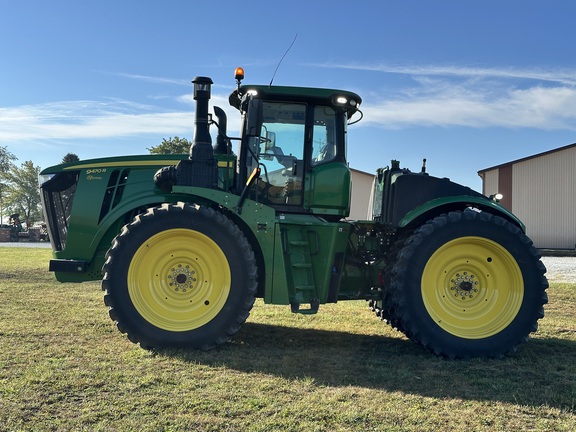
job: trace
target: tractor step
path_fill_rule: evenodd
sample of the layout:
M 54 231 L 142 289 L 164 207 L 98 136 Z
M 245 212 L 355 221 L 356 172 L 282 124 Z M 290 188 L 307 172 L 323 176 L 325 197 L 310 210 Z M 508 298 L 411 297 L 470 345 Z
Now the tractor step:
M 297 246 L 309 246 L 309 242 L 308 241 L 300 240 L 292 240 L 291 242 L 290 240 L 290 245 Z
M 295 290 L 300 291 L 315 291 L 315 286 L 311 285 L 297 285 L 299 286 L 295 286 Z
M 312 256 L 308 239 L 310 235 L 308 227 L 296 226 L 292 226 L 284 228 L 284 240 L 287 247 L 285 254 L 287 261 L 289 282 L 292 286 L 290 296 L 291 311 L 294 313 L 309 314 L 313 314 L 317 313 L 319 306 L 319 301 L 318 288 L 315 283 Z M 300 305 L 310 302 L 310 307 L 305 309 L 300 309 Z
M 298 313 L 306 315 L 312 314 L 316 314 L 318 312 L 320 303 L 318 299 L 311 299 L 310 304 L 310 308 L 308 309 L 300 309 L 300 303 L 294 302 L 293 301 L 290 305 L 291 311 L 293 313 Z

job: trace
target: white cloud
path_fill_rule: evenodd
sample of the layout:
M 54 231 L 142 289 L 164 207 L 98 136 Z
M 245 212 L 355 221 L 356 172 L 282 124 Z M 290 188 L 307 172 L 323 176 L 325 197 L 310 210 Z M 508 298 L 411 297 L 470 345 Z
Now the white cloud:
M 318 64 L 314 66 L 405 75 L 411 79 L 402 83 L 403 87 L 378 91 L 374 90 L 364 95 L 365 102 L 362 107 L 366 119 L 360 125 L 375 125 L 395 129 L 422 126 L 440 126 L 530 128 L 549 130 L 576 130 L 576 71 L 564 69 L 547 69 L 493 68 L 450 66 L 416 66 L 373 64 L 350 64 Z
M 31 105 L 9 108 L 0 108 L 0 144 L 13 144 L 19 141 L 34 141 L 38 142 L 56 140 L 101 138 L 139 136 L 149 134 L 157 134 L 169 136 L 191 133 L 194 121 L 193 105 L 189 111 L 169 111 L 159 107 L 135 103 L 123 100 L 109 100 L 107 101 L 67 101 L 47 104 Z M 229 107 L 224 97 L 216 95 L 212 101 L 226 109 L 229 119 L 228 124 L 230 130 L 239 130 L 238 112 Z
M 362 94 L 365 101 L 362 107 L 365 117 L 359 125 L 400 129 L 424 126 L 455 127 L 473 127 L 537 128 L 543 130 L 576 130 L 576 84 L 576 80 L 565 71 L 541 71 L 532 70 L 447 67 L 335 66 L 406 74 L 410 77 L 408 86 L 379 91 L 372 90 Z M 40 143 L 61 140 L 125 137 L 136 137 L 150 135 L 170 136 L 191 134 L 194 120 L 194 102 L 191 91 L 175 99 L 189 106 L 189 110 L 176 110 L 118 99 L 109 99 L 101 101 L 69 101 L 4 108 L 0 108 L 0 146 L 24 141 Z M 240 128 L 240 119 L 237 111 L 228 105 L 228 90 L 214 93 L 210 104 L 221 106 L 228 115 L 228 131 L 234 136 Z M 128 78 L 154 80 L 160 83 L 183 84 L 178 80 L 130 75 L 125 74 Z M 521 86 L 517 79 L 524 79 Z M 527 84 L 526 79 L 536 80 Z
M 178 79 L 162 77 L 147 76 L 143 75 L 124 73 L 115 73 L 115 75 L 126 78 L 134 80 L 143 81 L 151 83 L 162 84 L 169 84 L 191 86 L 190 81 L 182 79 Z
M 443 126 L 529 128 L 549 130 L 557 129 L 576 130 L 576 89 L 561 87 L 548 88 L 534 87 L 527 89 L 513 89 L 497 95 L 484 92 L 475 92 L 469 89 L 458 90 L 458 88 L 447 89 L 443 85 L 440 90 L 434 91 L 428 88 L 418 92 L 411 92 L 410 96 L 381 102 L 373 102 L 363 105 L 365 116 L 364 125 L 377 125 L 389 128 L 398 128 L 420 126 Z
M 161 77 L 144 75 L 124 73 L 116 72 L 114 75 L 133 80 L 142 81 L 150 83 L 159 84 L 163 85 L 166 84 L 170 84 L 189 87 L 192 88 L 193 86 L 191 79 L 184 79 Z M 216 83 L 212 83 L 212 88 L 219 88 L 228 90 L 232 89 L 230 85 L 224 85 Z
M 173 133 L 182 131 L 186 126 L 190 129 L 190 113 L 178 112 L 147 112 L 137 105 L 133 105 L 115 102 L 106 103 L 90 101 L 76 101 L 24 106 L 13 108 L 0 108 L 0 142 L 14 143 L 14 141 L 86 138 L 99 138 L 171 131 Z
M 552 69 L 530 68 L 523 69 L 519 68 L 493 68 L 466 66 L 456 66 L 416 65 L 412 66 L 400 65 L 376 64 L 356 64 L 352 63 L 344 64 L 327 64 L 314 64 L 313 66 L 330 68 L 334 68 L 369 71 L 416 76 L 445 76 L 454 77 L 485 78 L 492 77 L 496 78 L 519 79 L 525 79 L 559 83 L 563 85 L 576 86 L 576 70 L 561 68 Z

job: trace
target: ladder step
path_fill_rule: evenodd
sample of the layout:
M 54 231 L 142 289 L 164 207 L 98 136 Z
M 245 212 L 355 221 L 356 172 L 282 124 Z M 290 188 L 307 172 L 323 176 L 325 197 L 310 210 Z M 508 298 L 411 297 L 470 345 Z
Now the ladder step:
M 318 312 L 319 306 L 319 300 L 317 299 L 311 299 L 310 302 L 310 309 L 306 309 L 304 310 L 300 309 L 300 303 L 296 302 L 292 302 L 290 305 L 292 314 L 293 313 L 310 314 L 315 314 Z
M 315 286 L 311 285 L 302 285 L 298 286 L 294 286 L 295 290 L 300 291 L 313 291 L 315 290 Z
M 316 313 L 318 309 L 319 303 L 317 299 L 317 288 L 315 284 L 310 246 L 307 229 L 294 227 L 285 231 L 286 234 L 283 240 L 286 241 L 287 263 L 290 267 L 291 273 L 290 281 L 292 286 L 290 296 L 292 312 L 299 313 Z M 309 301 L 311 304 L 309 309 L 300 309 L 300 301 Z

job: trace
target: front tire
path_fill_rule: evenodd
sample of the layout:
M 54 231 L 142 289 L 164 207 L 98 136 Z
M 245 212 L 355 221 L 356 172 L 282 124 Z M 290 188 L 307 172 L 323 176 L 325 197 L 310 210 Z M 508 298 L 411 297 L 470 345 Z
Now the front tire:
M 440 355 L 452 358 L 485 357 L 499 357 L 516 349 L 517 345 L 528 340 L 529 333 L 537 330 L 537 320 L 543 317 L 543 306 L 547 301 L 545 289 L 549 286 L 544 275 L 546 270 L 531 242 L 518 227 L 500 217 L 484 212 L 465 210 L 436 217 L 416 230 L 407 240 L 392 271 L 391 295 L 395 310 L 408 337 Z
M 246 238 L 236 225 L 222 214 L 208 207 L 177 203 L 151 208 L 124 227 L 107 253 L 102 284 L 105 304 L 110 307 L 109 313 L 120 331 L 127 334 L 129 339 L 145 348 L 184 347 L 206 350 L 223 343 L 236 333 L 248 317 L 255 299 L 257 271 L 254 254 Z

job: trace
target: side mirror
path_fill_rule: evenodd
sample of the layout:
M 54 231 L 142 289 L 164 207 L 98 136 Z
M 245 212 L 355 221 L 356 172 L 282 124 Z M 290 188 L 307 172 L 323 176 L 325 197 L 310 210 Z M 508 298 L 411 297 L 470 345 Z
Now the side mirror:
M 275 145 L 276 135 L 274 132 L 269 132 L 265 129 L 265 137 L 260 138 L 261 142 L 261 147 L 259 157 L 264 160 L 272 161 L 276 153 L 276 149 Z
M 247 108 L 245 120 L 246 128 L 246 136 L 261 136 L 263 106 L 262 101 L 258 99 L 249 99 Z
M 276 141 L 276 133 L 274 132 L 268 132 L 267 130 L 266 134 L 264 148 L 265 153 L 271 151 L 273 152 L 276 145 L 275 143 Z

